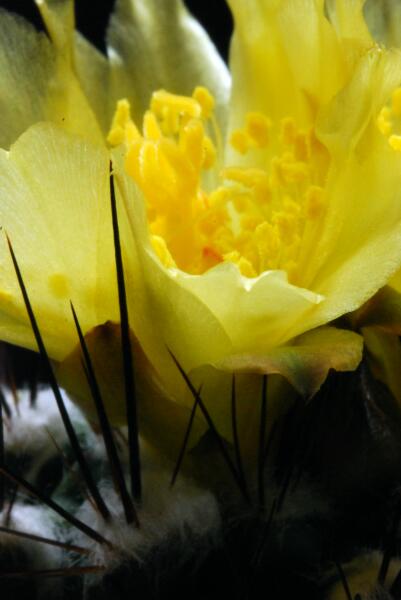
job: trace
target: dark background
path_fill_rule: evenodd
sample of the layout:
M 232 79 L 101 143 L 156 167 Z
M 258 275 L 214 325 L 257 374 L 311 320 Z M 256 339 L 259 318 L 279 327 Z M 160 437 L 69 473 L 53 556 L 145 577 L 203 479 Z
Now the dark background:
M 232 22 L 229 10 L 224 0 L 184 0 L 188 7 L 208 31 L 224 58 L 227 58 L 229 37 L 232 29 Z M 100 48 L 104 50 L 104 37 L 109 15 L 114 4 L 114 0 L 75 0 L 77 28 L 88 38 Z M 32 22 L 41 29 L 41 21 L 34 0 L 0 0 L 0 6 L 24 16 Z

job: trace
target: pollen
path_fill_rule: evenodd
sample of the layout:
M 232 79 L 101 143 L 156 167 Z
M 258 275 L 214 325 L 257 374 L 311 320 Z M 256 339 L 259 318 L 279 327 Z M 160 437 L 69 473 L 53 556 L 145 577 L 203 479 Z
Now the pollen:
M 254 111 L 245 115 L 243 125 L 230 133 L 228 139 L 238 158 L 221 169 L 220 142 L 221 134 L 217 129 L 214 115 L 215 99 L 205 87 L 197 87 L 191 96 L 178 96 L 161 89 L 155 92 L 140 124 L 133 122 L 127 100 L 118 103 L 108 139 L 110 145 L 125 145 L 125 168 L 143 193 L 146 204 L 151 245 L 158 260 L 168 269 L 177 268 L 191 274 L 201 274 L 221 263 L 234 263 L 243 277 L 254 278 L 266 271 L 276 269 L 286 271 L 290 281 L 297 282 L 302 271 L 301 250 L 304 238 L 318 233 L 326 208 L 324 189 L 329 160 L 327 152 L 310 131 L 302 130 L 290 116 L 274 123 L 267 115 Z

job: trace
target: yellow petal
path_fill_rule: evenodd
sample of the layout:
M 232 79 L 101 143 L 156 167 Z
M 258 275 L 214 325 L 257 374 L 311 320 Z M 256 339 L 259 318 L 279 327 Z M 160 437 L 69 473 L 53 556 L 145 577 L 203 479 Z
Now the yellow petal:
M 231 49 L 230 64 L 233 75 L 232 127 L 240 126 L 248 110 L 259 110 L 274 120 L 291 116 L 302 126 L 309 123 L 317 106 L 328 101 L 342 86 L 347 74 L 342 48 L 335 31 L 325 16 L 323 2 L 316 0 L 294 0 L 287 2 L 282 0 L 241 2 L 243 0 L 229 0 L 234 16 L 235 28 Z
M 379 329 L 375 327 L 367 327 L 362 329 L 364 339 L 368 354 L 369 363 L 374 375 L 381 381 L 386 384 L 401 408 L 401 372 L 400 368 L 401 354 L 401 344 L 398 336 Z
M 346 49 L 349 56 L 348 60 L 357 58 L 357 54 L 359 54 L 368 47 L 372 45 L 372 38 L 369 32 L 365 19 L 363 8 L 366 0 L 328 0 L 326 3 L 326 8 L 328 15 L 336 30 L 338 36 L 343 40 L 346 45 Z
M 394 52 L 386 54 L 377 49 L 365 56 L 349 86 L 333 102 L 325 118 L 325 125 L 319 133 L 332 154 L 332 164 L 326 185 L 327 211 L 321 230 L 305 249 L 303 285 L 325 296 L 326 301 L 317 308 L 307 328 L 332 320 L 340 315 L 357 309 L 380 289 L 397 269 L 401 258 L 401 195 L 399 181 L 401 166 L 400 154 L 392 150 L 384 136 L 378 130 L 374 121 L 380 109 L 390 96 L 398 79 L 401 66 L 401 54 Z
M 372 34 L 380 43 L 384 43 L 388 47 L 401 47 L 401 3 L 397 0 L 367 0 L 365 7 L 365 15 Z
M 74 67 L 76 75 L 100 126 L 105 138 L 110 129 L 111 122 L 115 109 L 114 99 L 110 98 L 110 71 L 108 62 L 106 57 L 90 43 L 77 31 L 75 33 L 74 56 Z
M 69 305 L 70 298 L 76 307 L 84 331 L 108 319 L 117 319 L 115 286 L 114 251 L 110 214 L 108 170 L 109 162 L 106 150 L 69 135 L 51 124 L 39 124 L 29 129 L 12 147 L 9 153 L 2 151 L 0 155 L 0 224 L 10 237 L 41 329 L 51 357 L 61 360 L 77 343 Z M 4 339 L 30 347 L 34 347 L 32 334 L 3 234 L 0 245 L 0 311 L 8 318 L 18 319 L 20 330 L 4 329 Z
M 215 367 L 233 372 L 246 372 L 264 374 L 276 373 L 284 376 L 300 394 L 309 397 L 316 393 L 324 381 L 330 369 L 341 371 L 352 371 L 357 368 L 362 357 L 363 338 L 354 332 L 328 327 L 321 327 L 297 337 L 289 344 L 262 354 L 246 354 L 228 357 L 219 362 Z
M 327 106 L 323 107 L 318 116 L 316 131 L 318 137 L 328 148 L 334 158 L 342 157 L 344 161 L 351 150 L 356 150 L 362 138 L 366 134 L 369 126 L 372 130 L 372 138 L 381 136 L 376 125 L 378 115 L 389 100 L 393 91 L 399 85 L 399 72 L 401 64 L 401 53 L 397 51 L 385 51 L 381 48 L 375 47 L 363 55 L 358 62 L 348 83 L 341 91 Z M 368 151 L 369 146 L 365 146 Z
M 61 56 L 57 55 L 51 43 L 45 34 L 36 32 L 34 28 L 22 19 L 1 10 L 0 15 L 0 86 L 1 90 L 0 107 L 2 117 L 0 124 L 0 146 L 6 148 L 16 140 L 18 136 L 32 124 L 42 120 L 51 120 L 68 131 L 82 135 L 93 141 L 102 141 L 102 136 L 93 114 L 67 61 Z
M 109 102 L 109 64 L 107 58 L 81 34 L 75 30 L 74 5 L 74 0 L 36 0 L 39 9 L 53 43 L 58 52 L 67 60 L 77 78 L 82 89 L 88 100 L 105 137 L 109 129 L 115 102 Z
M 129 99 L 136 118 L 140 118 L 148 107 L 152 91 L 163 88 L 174 93 L 190 95 L 196 86 L 202 85 L 211 91 L 217 102 L 217 110 L 221 122 L 223 121 L 230 82 L 228 71 L 209 37 L 197 21 L 191 17 L 180 0 L 118 0 L 108 31 L 108 53 L 112 70 L 111 97 L 114 102 L 123 97 Z
M 332 320 L 341 315 L 355 310 L 376 293 L 388 280 L 398 267 L 401 255 L 401 197 L 393 191 L 397 189 L 397 173 L 401 167 L 399 157 L 387 155 L 384 147 L 380 152 L 371 157 L 363 166 L 353 161 L 350 169 L 338 174 L 333 189 L 333 197 L 341 199 L 335 209 L 339 212 L 330 214 L 332 240 L 322 238 L 316 248 L 316 253 L 311 260 L 316 264 L 321 257 L 321 266 L 310 283 L 311 288 L 326 297 L 326 302 L 318 307 L 309 324 L 311 326 Z M 366 201 L 366 210 L 361 211 L 358 203 L 371 197 L 372 201 Z M 388 169 L 394 169 L 393 174 L 388 177 L 383 174 Z M 378 170 L 372 178 L 372 169 Z
M 73 37 L 75 25 L 74 4 L 74 0 L 35 0 L 52 41 L 59 50 L 66 53 L 66 57 L 71 59 L 72 55 Z
M 401 335 L 401 294 L 389 286 L 385 286 L 357 311 L 351 316 L 354 329 L 355 328 L 373 327 L 378 328 L 388 333 L 392 333 L 397 335 Z
M 390 286 L 399 293 L 401 293 L 401 269 L 399 269 L 392 277 L 389 281 L 389 286 Z
M 303 330 L 303 323 L 316 308 L 319 303 L 324 302 L 324 298 L 307 290 L 290 284 L 284 272 L 278 271 L 267 271 L 257 278 L 249 279 L 242 276 L 236 266 L 231 263 L 224 263 L 200 276 L 191 276 L 178 272 L 176 276 L 177 284 L 201 300 L 216 317 L 224 328 L 232 344 L 234 352 L 267 350 L 283 343 Z

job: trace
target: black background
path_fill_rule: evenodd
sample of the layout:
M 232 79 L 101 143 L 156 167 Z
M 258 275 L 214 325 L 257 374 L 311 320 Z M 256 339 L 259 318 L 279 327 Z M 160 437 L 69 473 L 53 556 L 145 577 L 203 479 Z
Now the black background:
M 224 0 L 184 0 L 188 7 L 208 31 L 224 58 L 227 58 L 229 39 L 232 28 L 232 21 L 230 13 Z M 75 4 L 76 10 L 76 20 L 78 29 L 88 38 L 100 48 L 104 50 L 104 39 L 108 18 L 115 0 L 76 0 Z M 42 27 L 37 8 L 33 0 L 0 0 L 0 7 L 21 14 L 35 24 L 38 28 Z

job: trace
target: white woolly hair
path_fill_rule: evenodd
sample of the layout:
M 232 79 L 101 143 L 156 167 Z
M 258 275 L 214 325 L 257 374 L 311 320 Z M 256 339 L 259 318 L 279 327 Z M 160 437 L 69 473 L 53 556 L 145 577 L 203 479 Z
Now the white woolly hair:
M 7 449 L 18 452 L 25 450 L 32 452 L 41 451 L 50 444 L 48 430 L 60 444 L 66 442 L 67 438 L 54 395 L 50 388 L 44 388 L 39 391 L 34 405 L 31 404 L 29 391 L 24 389 L 17 391 L 17 402 L 7 387 L 2 389 L 11 410 L 12 418 L 7 421 L 4 434 Z M 61 391 L 64 401 L 71 420 L 85 423 L 84 417 L 81 412 L 69 399 L 65 392 Z
M 220 513 L 216 499 L 209 491 L 201 490 L 190 481 L 179 478 L 173 488 L 169 487 L 171 472 L 164 467 L 154 465 L 150 467 L 145 463 L 142 468 L 143 494 L 141 505 L 137 510 L 140 525 L 139 529 L 133 524 L 127 525 L 119 498 L 108 482 L 100 483 L 100 490 L 112 514 L 112 522 L 106 523 L 88 501 L 84 502 L 77 514 L 78 518 L 103 535 L 115 548 L 110 550 L 91 541 L 80 532 L 76 531 L 73 542 L 91 549 L 90 564 L 104 565 L 107 570 L 112 570 L 125 561 L 133 560 L 148 566 L 154 560 L 159 569 L 159 562 L 165 561 L 167 554 L 172 567 L 177 567 L 191 558 L 201 559 L 210 547 L 218 542 L 221 525 Z
M 31 402 L 29 390 L 18 390 L 16 401 L 7 387 L 2 389 L 10 408 L 12 415 L 10 419 L 4 418 L 4 439 L 6 451 L 17 455 L 28 454 L 34 458 L 33 468 L 37 469 L 51 456 L 56 452 L 56 448 L 51 439 L 51 435 L 60 447 L 65 446 L 68 442 L 64 426 L 52 391 L 48 388 L 39 389 L 34 406 Z M 78 423 L 85 425 L 86 421 L 82 413 L 69 399 L 65 392 L 61 390 L 67 411 L 74 424 Z
M 359 593 L 363 600 L 390 600 L 392 597 L 388 591 L 401 568 L 401 559 L 397 557 L 391 560 L 384 587 L 376 583 L 380 567 L 383 557 L 383 552 L 367 550 L 343 566 L 352 597 Z M 344 600 L 344 588 L 341 581 L 337 581 L 330 590 L 327 596 L 327 600 Z
M 62 566 L 63 550 L 48 544 L 19 537 L 0 531 L 0 551 L 6 560 L 6 564 L 10 560 L 9 571 L 23 568 L 19 563 L 22 553 L 26 558 L 26 568 L 30 570 L 39 570 L 59 568 Z M 15 502 L 8 520 L 7 518 L 8 506 L 0 514 L 0 525 L 15 530 L 59 541 L 57 522 L 49 509 L 36 505 L 32 505 Z M 48 597 L 48 593 L 58 585 L 57 581 L 52 579 L 43 579 L 39 588 L 39 597 Z

